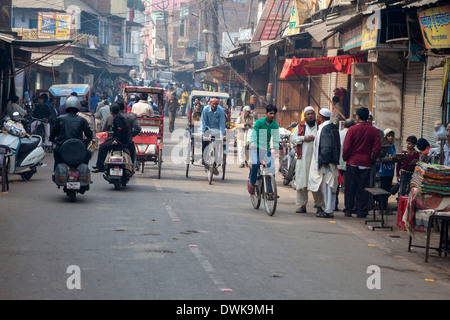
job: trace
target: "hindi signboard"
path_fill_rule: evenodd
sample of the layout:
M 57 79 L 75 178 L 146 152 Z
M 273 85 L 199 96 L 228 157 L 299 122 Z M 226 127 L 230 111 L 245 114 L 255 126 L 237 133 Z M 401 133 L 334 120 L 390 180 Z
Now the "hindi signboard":
M 427 49 L 435 49 L 450 48 L 450 5 L 442 6 L 423 10 L 419 10 L 417 13 L 422 33 L 424 43 Z
M 71 21 L 72 15 L 66 13 L 44 12 L 38 12 L 38 39 L 70 39 L 71 35 Z

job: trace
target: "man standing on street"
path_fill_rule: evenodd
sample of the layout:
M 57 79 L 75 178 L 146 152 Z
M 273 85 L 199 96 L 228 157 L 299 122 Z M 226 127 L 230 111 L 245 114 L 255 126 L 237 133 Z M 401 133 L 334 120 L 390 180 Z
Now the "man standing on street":
M 241 115 L 237 118 L 236 123 L 236 128 L 238 131 L 237 137 L 238 157 L 239 164 L 240 164 L 239 168 L 244 168 L 248 163 L 249 157 L 249 153 L 248 148 L 246 148 L 247 143 L 249 139 L 249 133 L 253 127 L 255 120 L 254 116 L 251 112 L 250 106 L 245 106 Z
M 295 171 L 296 197 L 296 204 L 300 206 L 296 211 L 298 213 L 306 213 L 306 205 L 308 201 L 308 188 L 307 190 L 312 157 L 314 150 L 314 141 L 317 134 L 318 127 L 316 121 L 316 116 L 314 108 L 309 106 L 304 109 L 305 122 L 299 123 L 290 136 L 291 143 L 296 146 L 297 153 L 297 157 Z M 322 211 L 323 199 L 321 192 L 313 192 L 313 197 L 318 213 Z
M 336 195 L 338 184 L 339 172 L 337 167 L 340 159 L 340 139 L 338 127 L 330 121 L 331 113 L 330 109 L 322 108 L 319 112 L 319 129 L 314 143 L 315 145 L 313 158 L 314 160 L 310 170 L 308 189 L 313 192 L 322 192 L 325 206 L 323 212 L 318 212 L 316 216 L 323 218 L 334 218 L 333 212 L 336 205 Z
M 357 124 L 349 128 L 344 142 L 343 151 L 343 160 L 347 162 L 345 185 L 345 207 L 344 212 L 345 216 L 350 216 L 355 212 L 358 218 L 363 218 L 367 216 L 368 212 L 368 192 L 364 189 L 369 187 L 370 181 L 370 170 L 371 164 L 377 160 L 381 150 L 381 145 L 378 130 L 368 122 L 369 112 L 367 108 L 363 107 L 356 110 L 356 116 Z

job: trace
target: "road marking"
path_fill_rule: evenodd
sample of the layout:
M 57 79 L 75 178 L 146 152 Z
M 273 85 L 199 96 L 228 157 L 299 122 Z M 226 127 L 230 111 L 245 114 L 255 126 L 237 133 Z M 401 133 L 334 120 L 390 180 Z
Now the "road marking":
M 197 245 L 189 245 L 189 247 L 191 251 L 197 259 L 201 265 L 207 273 L 211 279 L 221 292 L 232 292 L 232 290 L 226 287 L 224 281 L 219 277 L 211 264 L 203 254 L 200 250 Z
M 170 204 L 166 203 L 165 206 L 167 212 L 169 216 L 172 220 L 174 222 L 179 222 L 180 220 L 173 209 Z
M 154 183 L 155 186 L 157 191 L 162 191 L 162 187 L 161 186 L 158 179 L 153 179 Z

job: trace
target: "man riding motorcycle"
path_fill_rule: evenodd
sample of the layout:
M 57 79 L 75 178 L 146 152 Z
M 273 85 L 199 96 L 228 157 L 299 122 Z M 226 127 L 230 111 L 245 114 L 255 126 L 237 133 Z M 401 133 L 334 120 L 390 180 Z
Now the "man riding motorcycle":
M 54 149 L 54 168 L 56 169 L 57 165 L 61 162 L 60 148 L 65 141 L 69 139 L 78 139 L 84 142 L 87 147 L 93 138 L 93 133 L 89 126 L 87 120 L 77 115 L 80 109 L 80 102 L 77 97 L 71 96 L 66 101 L 65 108 L 66 114 L 60 116 L 56 119 L 55 123 L 51 129 L 50 140 L 55 142 L 56 146 Z M 88 164 L 92 154 L 91 151 L 87 150 L 86 160 L 82 163 Z M 83 132 L 87 139 L 83 141 Z

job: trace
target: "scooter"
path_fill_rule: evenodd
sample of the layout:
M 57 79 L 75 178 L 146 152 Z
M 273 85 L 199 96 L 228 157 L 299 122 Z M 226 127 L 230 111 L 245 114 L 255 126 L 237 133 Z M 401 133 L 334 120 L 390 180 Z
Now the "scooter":
M 109 183 L 114 185 L 115 190 L 121 190 L 121 188 L 126 186 L 130 179 L 134 175 L 133 164 L 128 149 L 119 144 L 113 144 L 112 148 L 109 152 L 105 161 L 105 170 L 103 174 L 104 179 L 108 181 Z
M 42 138 L 37 135 L 28 135 L 19 118 L 19 113 L 15 112 L 12 118 L 8 117 L 5 118 L 2 124 L 2 130 L 0 134 L 0 145 L 4 145 L 8 147 L 13 151 L 13 155 L 11 156 L 8 168 L 8 174 L 19 174 L 24 181 L 28 181 L 37 171 L 37 167 L 43 165 L 41 162 L 45 155 L 45 151 Z
M 280 129 L 280 151 L 283 150 L 283 156 L 279 170 L 283 177 L 283 185 L 289 185 L 295 178 L 296 154 L 296 149 L 291 147 L 290 140 L 289 138 L 291 133 L 291 129 L 295 128 L 298 123 L 293 121 L 288 127 Z
M 81 140 L 75 139 L 69 139 L 63 143 L 60 149 L 60 153 L 62 161 L 56 167 L 52 178 L 59 190 L 62 186 L 64 192 L 69 198 L 70 202 L 75 202 L 77 193 L 83 194 L 90 189 L 91 179 L 91 174 L 87 164 L 83 163 L 85 161 L 87 154 L 86 146 Z

